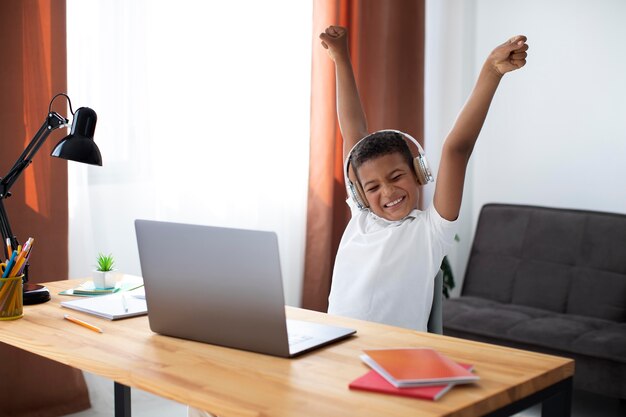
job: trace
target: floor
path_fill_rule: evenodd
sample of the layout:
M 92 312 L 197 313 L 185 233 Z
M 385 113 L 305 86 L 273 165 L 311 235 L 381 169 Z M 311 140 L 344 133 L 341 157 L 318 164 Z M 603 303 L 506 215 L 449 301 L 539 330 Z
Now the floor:
M 131 411 L 132 417 L 187 417 L 187 406 L 151 394 L 137 389 L 131 389 Z M 81 412 L 68 415 L 65 417 L 110 417 L 114 415 L 114 409 L 113 382 L 108 379 L 84 372 L 85 378 L 87 382 L 92 408 Z
M 623 417 L 626 413 L 626 405 L 622 405 L 619 400 L 581 391 L 574 391 L 572 417 Z M 155 416 L 164 417 L 187 417 L 187 406 L 161 398 L 140 390 L 133 389 L 131 393 L 132 417 L 141 417 Z M 113 415 L 113 384 L 110 380 L 87 373 L 85 374 L 92 404 L 92 409 L 66 416 L 67 417 L 109 417 Z M 540 406 L 536 406 L 516 415 L 516 417 L 537 417 L 541 416 Z

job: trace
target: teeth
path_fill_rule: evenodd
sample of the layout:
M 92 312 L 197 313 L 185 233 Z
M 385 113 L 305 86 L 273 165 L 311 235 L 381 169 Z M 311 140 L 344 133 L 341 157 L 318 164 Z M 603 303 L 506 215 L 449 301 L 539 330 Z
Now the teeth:
M 399 198 L 398 199 L 386 204 L 385 207 L 389 208 L 399 203 L 403 200 L 403 197 Z

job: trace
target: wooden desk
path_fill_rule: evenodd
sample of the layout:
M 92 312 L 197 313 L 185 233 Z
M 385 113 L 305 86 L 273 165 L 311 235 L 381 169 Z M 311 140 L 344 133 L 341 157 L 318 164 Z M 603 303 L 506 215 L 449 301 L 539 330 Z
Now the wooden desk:
M 210 411 L 220 416 L 324 416 L 454 416 L 507 415 L 544 400 L 544 411 L 560 416 L 569 416 L 574 365 L 573 360 L 546 355 L 338 317 L 295 308 L 287 308 L 288 317 L 357 328 L 357 336 L 294 359 L 284 359 L 157 335 L 150 331 L 147 316 L 113 322 L 62 308 L 58 303 L 67 297 L 57 295 L 59 291 L 78 285 L 79 280 L 47 283 L 53 298 L 48 303 L 26 307 L 23 319 L 0 323 L 0 341 L 59 362 L 108 378 L 116 382 L 116 396 L 129 395 L 132 386 L 172 400 Z M 410 347 L 430 346 L 460 362 L 473 364 L 481 380 L 476 384 L 456 387 L 437 402 L 349 390 L 348 383 L 369 370 L 359 359 L 360 352 L 365 348 Z M 63 314 L 69 313 L 101 327 L 105 332 L 100 334 L 62 319 Z M 128 403 L 124 411 L 116 410 L 116 415 L 131 410 Z

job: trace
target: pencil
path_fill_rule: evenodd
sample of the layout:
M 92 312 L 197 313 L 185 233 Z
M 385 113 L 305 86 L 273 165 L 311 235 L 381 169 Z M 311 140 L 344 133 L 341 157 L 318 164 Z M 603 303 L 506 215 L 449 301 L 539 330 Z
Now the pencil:
M 65 314 L 63 318 L 74 323 L 80 325 L 89 329 L 96 332 L 102 333 L 103 331 L 102 329 L 98 327 L 81 320 L 71 316 Z

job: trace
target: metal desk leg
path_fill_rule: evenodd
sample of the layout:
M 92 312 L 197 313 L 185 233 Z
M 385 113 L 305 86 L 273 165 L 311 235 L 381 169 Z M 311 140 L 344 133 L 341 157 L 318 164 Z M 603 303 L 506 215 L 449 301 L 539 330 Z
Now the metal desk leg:
M 115 417 L 131 417 L 131 391 L 130 387 L 124 385 L 116 382 L 114 384 L 114 389 Z
M 570 377 L 555 384 L 528 396 L 520 399 L 499 409 L 485 415 L 484 417 L 508 417 L 520 412 L 534 405 L 542 403 L 542 417 L 570 417 L 573 385 L 573 379 Z
M 542 417 L 571 417 L 571 409 L 573 386 L 573 378 L 569 378 L 563 382 L 562 389 L 558 392 L 543 401 L 542 406 Z

